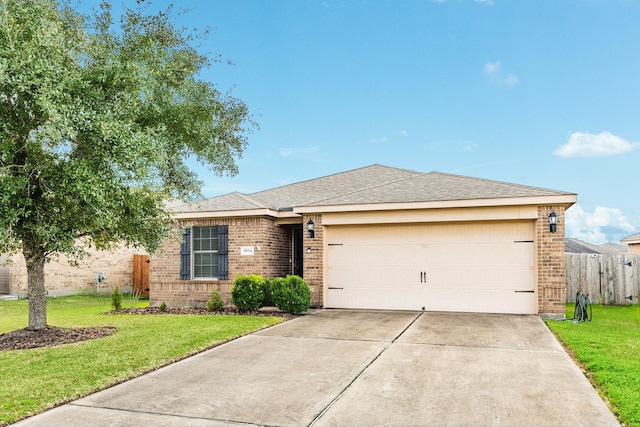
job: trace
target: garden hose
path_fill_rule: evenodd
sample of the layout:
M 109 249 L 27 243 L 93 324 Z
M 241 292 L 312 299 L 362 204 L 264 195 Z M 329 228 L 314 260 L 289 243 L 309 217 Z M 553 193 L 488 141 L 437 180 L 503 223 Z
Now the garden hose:
M 585 321 L 591 321 L 592 315 L 591 301 L 588 295 L 581 292 L 576 293 L 576 300 L 573 320 L 578 322 Z

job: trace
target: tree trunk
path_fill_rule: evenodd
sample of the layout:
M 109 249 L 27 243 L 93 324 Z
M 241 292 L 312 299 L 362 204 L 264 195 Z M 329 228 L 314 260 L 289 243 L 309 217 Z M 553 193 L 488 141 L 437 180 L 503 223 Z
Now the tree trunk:
M 23 253 L 25 257 L 28 279 L 29 324 L 27 329 L 32 330 L 40 330 L 47 328 L 46 309 L 45 282 L 44 277 L 44 268 L 46 259 L 45 252 L 41 249 L 27 241 L 23 240 Z

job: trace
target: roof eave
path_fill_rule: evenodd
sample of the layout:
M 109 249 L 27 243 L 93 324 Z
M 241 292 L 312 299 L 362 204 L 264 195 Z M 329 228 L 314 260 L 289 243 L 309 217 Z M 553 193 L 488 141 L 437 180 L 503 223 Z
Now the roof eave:
M 171 216 L 175 219 L 180 220 L 189 220 L 213 218 L 243 217 L 262 216 L 267 216 L 277 218 L 284 216 L 286 216 L 287 212 L 280 212 L 266 208 L 260 208 L 258 209 L 228 210 L 212 211 L 183 212 L 175 213 Z
M 428 209 L 451 208 L 479 207 L 502 206 L 531 205 L 562 205 L 566 209 L 576 203 L 577 199 L 577 194 L 562 194 L 558 195 L 554 195 L 523 197 L 476 199 L 417 202 L 381 203 L 344 205 L 304 206 L 294 207 L 294 212 L 298 214 L 340 212 L 382 211 L 387 210 Z

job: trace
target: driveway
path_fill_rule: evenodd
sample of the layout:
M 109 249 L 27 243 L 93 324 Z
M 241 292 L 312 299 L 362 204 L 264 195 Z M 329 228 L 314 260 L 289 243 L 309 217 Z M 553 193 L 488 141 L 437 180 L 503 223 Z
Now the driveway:
M 397 425 L 402 426 L 456 425 L 595 426 L 618 425 L 615 418 L 538 316 L 412 312 L 319 310 L 298 318 L 235 340 L 133 380 L 81 399 L 18 423 L 22 426 L 152 425 L 177 426 L 187 425 L 218 426 L 224 425 L 319 426 Z

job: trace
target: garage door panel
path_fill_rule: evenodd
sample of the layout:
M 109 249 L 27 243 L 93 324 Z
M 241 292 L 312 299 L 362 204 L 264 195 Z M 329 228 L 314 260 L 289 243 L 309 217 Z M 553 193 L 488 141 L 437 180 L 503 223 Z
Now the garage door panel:
M 471 223 L 346 226 L 328 226 L 325 230 L 327 257 L 326 281 L 327 291 L 325 305 L 329 307 L 354 308 L 423 309 L 438 311 L 459 311 L 509 313 L 535 313 L 536 303 L 535 284 L 534 221 L 513 221 L 500 223 Z
M 422 310 L 422 303 L 426 298 L 426 294 L 424 290 L 412 288 L 395 288 L 395 292 L 390 292 L 383 288 L 354 288 L 340 289 L 328 288 L 328 297 L 332 302 L 331 308 L 375 309 L 408 310 Z
M 414 245 L 397 245 L 385 246 L 378 244 L 374 244 L 369 246 L 361 245 L 342 244 L 328 247 L 329 256 L 332 261 L 331 266 L 341 266 L 382 265 L 414 266 L 419 262 L 420 256 L 420 249 Z
M 423 245 L 425 250 L 422 254 L 423 262 L 429 265 L 476 265 L 480 266 L 485 265 L 491 267 L 517 264 L 526 265 L 531 265 L 533 257 L 533 243 L 516 243 L 512 241 L 504 243 L 466 243 L 458 245 L 452 244 L 445 244 Z
M 402 267 L 376 268 L 374 266 L 370 267 L 354 268 L 342 268 L 333 266 L 328 269 L 328 287 L 353 288 L 361 288 L 365 289 L 372 288 L 386 288 L 390 290 L 394 290 L 398 286 L 410 284 L 417 282 L 419 283 L 419 272 Z
M 530 268 L 526 267 L 520 268 L 504 268 L 499 269 L 486 267 L 480 268 L 453 268 L 440 267 L 427 270 L 426 275 L 427 276 L 426 285 L 429 289 L 454 290 L 459 290 L 477 289 L 482 283 L 482 289 L 493 290 L 534 290 L 534 284 L 533 275 Z
M 475 290 L 471 289 L 453 294 L 449 291 L 434 290 L 429 295 L 425 302 L 426 311 L 480 312 L 497 313 L 531 314 L 531 308 L 534 304 L 535 293 L 493 290 Z M 441 308 L 446 306 L 446 311 Z

